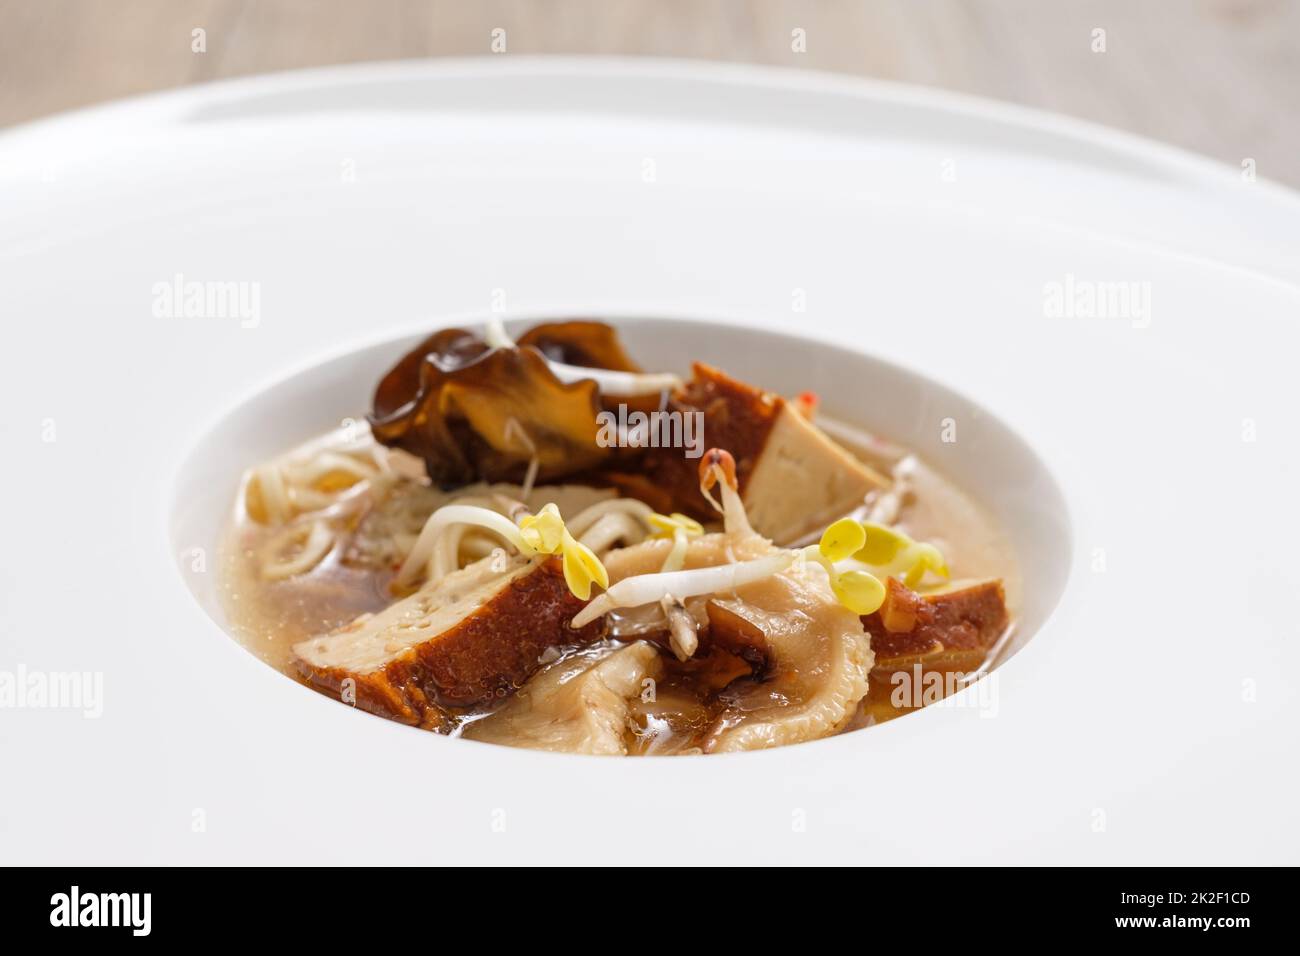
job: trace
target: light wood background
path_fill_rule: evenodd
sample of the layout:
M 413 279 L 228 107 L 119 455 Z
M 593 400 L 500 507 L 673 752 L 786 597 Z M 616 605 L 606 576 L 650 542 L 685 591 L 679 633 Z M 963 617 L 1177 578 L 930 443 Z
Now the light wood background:
M 836 71 L 947 88 L 1053 110 L 1138 132 L 1236 164 L 1255 158 L 1259 175 L 1300 186 L 1300 0 L 669 0 L 0 0 L 0 126 L 111 98 L 245 74 L 353 61 L 418 57 L 489 55 L 493 28 L 506 29 L 507 54 L 594 53 L 706 58 Z M 207 52 L 191 52 L 191 30 L 206 30 Z M 790 49 L 795 28 L 806 32 L 806 52 Z M 1106 52 L 1093 52 L 1095 29 L 1105 29 Z

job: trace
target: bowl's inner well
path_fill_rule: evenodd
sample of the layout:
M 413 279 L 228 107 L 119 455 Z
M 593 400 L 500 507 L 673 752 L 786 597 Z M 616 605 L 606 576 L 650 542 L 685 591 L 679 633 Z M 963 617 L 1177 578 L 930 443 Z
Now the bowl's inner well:
M 1014 635 L 998 659 L 1003 662 L 1038 631 L 1064 591 L 1071 554 L 1068 516 L 1060 490 L 1037 456 L 1016 434 L 972 402 L 918 375 L 864 355 L 796 337 L 713 323 L 647 319 L 617 322 L 622 340 L 645 369 L 687 372 L 692 359 L 716 364 L 741 379 L 787 396 L 815 388 L 826 416 L 878 434 L 910 449 L 957 484 L 987 509 L 1008 538 L 1021 572 Z M 184 578 L 201 606 L 223 629 L 231 630 L 222 607 L 216 575 L 191 573 L 195 548 L 216 555 L 243 470 L 367 411 L 377 379 L 422 335 L 386 341 L 322 363 L 267 388 L 233 409 L 199 443 L 180 469 L 174 493 L 171 524 L 172 544 Z

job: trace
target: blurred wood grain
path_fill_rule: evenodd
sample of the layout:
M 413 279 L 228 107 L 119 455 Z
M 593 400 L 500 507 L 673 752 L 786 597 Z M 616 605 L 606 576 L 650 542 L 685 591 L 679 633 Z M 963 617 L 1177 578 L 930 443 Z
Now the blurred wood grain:
M 489 55 L 493 29 L 505 29 L 509 54 L 578 53 L 691 57 L 827 70 L 946 88 L 1062 112 L 1153 137 L 1237 164 L 1255 158 L 1259 175 L 1300 186 L 1300 0 L 753 0 L 147 0 L 0 0 L 0 126 L 122 96 L 247 74 L 355 61 L 421 57 Z M 191 52 L 191 31 L 206 30 L 207 51 Z M 1094 29 L 1105 30 L 1106 52 L 1093 52 Z M 792 30 L 804 30 L 806 51 L 792 50 Z

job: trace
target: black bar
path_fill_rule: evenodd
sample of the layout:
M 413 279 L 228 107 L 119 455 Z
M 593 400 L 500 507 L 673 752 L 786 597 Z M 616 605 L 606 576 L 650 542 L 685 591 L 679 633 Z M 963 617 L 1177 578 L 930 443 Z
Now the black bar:
M 735 870 L 716 875 L 645 872 L 624 877 L 571 876 L 559 887 L 554 879 L 491 873 L 439 873 L 408 869 L 121 869 L 45 868 L 8 872 L 0 913 L 7 939 L 76 937 L 80 941 L 198 940 L 206 944 L 284 939 L 336 946 L 350 939 L 375 945 L 384 925 L 399 938 L 418 938 L 434 928 L 483 918 L 472 914 L 495 905 L 505 925 L 519 925 L 524 911 L 533 926 L 554 920 L 554 931 L 571 930 L 578 921 L 616 926 L 633 910 L 631 933 L 666 933 L 684 905 L 699 913 L 722 906 L 750 923 L 778 905 L 792 925 L 846 929 L 841 919 L 827 916 L 842 895 L 857 896 L 848 913 L 867 941 L 883 930 L 918 933 L 918 943 L 937 930 L 975 940 L 1127 938 L 1176 946 L 1199 938 L 1231 944 L 1254 931 L 1285 932 L 1294 924 L 1290 870 L 1201 868 L 1092 869 L 863 869 L 858 877 L 802 879 L 795 874 L 779 878 L 781 887 Z M 79 923 L 117 920 L 118 926 L 69 925 L 75 885 Z M 454 902 L 458 890 L 476 897 L 467 907 Z

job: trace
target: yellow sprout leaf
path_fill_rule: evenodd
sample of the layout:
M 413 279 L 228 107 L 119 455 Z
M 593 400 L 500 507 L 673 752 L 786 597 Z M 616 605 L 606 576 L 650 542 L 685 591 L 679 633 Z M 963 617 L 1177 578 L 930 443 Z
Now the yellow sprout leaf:
M 584 601 L 590 599 L 592 582 L 596 583 L 607 589 L 609 581 L 607 571 L 592 551 L 572 537 L 568 532 L 564 530 L 562 543 L 564 576 L 569 589 L 575 596 Z
M 843 518 L 830 525 L 821 537 L 819 548 L 822 555 L 832 562 L 836 562 L 846 559 L 863 548 L 866 542 L 866 533 L 861 523 L 849 518 Z
M 933 545 L 922 543 L 913 544 L 915 558 L 904 579 L 904 583 L 909 587 L 914 587 L 920 583 L 927 571 L 932 571 L 945 578 L 950 574 L 942 553 Z
M 891 564 L 905 548 L 912 544 L 911 539 L 897 531 L 874 523 L 864 522 L 862 526 L 864 534 L 864 542 L 854 555 L 859 561 L 872 566 L 885 566 Z
M 558 508 L 554 503 L 548 503 L 536 514 L 523 517 L 519 522 L 521 535 L 527 545 L 537 553 L 552 554 L 558 553 L 561 548 L 564 537 L 567 533 Z
M 673 537 L 676 531 L 681 530 L 689 536 L 697 536 L 703 534 L 703 528 L 701 524 L 685 514 L 675 512 L 670 515 L 655 513 L 650 514 L 646 520 L 656 530 L 652 537 L 659 538 L 668 538 Z
M 833 592 L 840 603 L 855 613 L 861 615 L 873 613 L 883 604 L 886 592 L 883 584 L 874 576 L 864 571 L 856 570 L 849 570 L 837 576 L 831 583 Z

